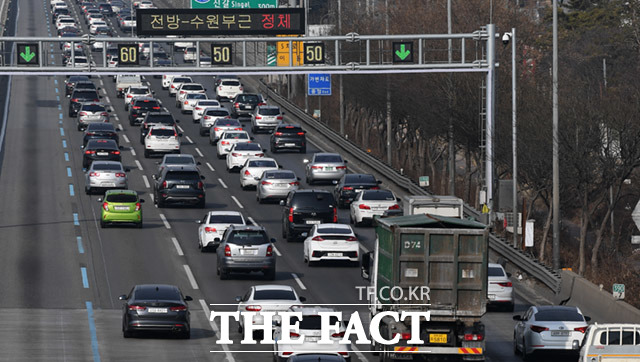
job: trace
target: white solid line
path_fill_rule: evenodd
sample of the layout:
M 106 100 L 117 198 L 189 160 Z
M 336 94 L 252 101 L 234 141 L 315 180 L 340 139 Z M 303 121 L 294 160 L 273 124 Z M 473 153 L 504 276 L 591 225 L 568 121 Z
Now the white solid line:
M 236 197 L 232 195 L 231 197 L 236 203 L 239 207 L 239 208 L 243 209 L 244 208 L 243 206 Z
M 150 184 L 148 179 L 146 175 L 142 175 L 143 181 L 145 185 L 146 188 L 150 188 Z
M 137 166 L 139 169 L 140 170 L 142 171 L 143 169 L 141 163 L 137 160 L 135 160 L 135 162 Z
M 188 136 L 186 136 L 187 141 L 192 144 L 194 143 L 190 137 Z
M 281 252 L 274 246 L 273 247 L 274 252 L 275 250 L 276 255 L 280 257 L 281 256 L 282 256 Z
M 304 285 L 300 279 L 297 274 L 293 273 L 291 273 L 294 279 L 303 291 L 307 289 L 305 285 Z
M 180 126 L 178 125 L 177 127 L 180 132 L 184 132 L 184 129 Z
M 199 301 L 209 323 L 213 331 L 214 331 L 215 335 L 219 336 L 220 335 L 220 331 L 218 327 L 210 318 L 211 312 L 209 308 L 204 299 L 199 299 Z M 227 362 L 236 362 L 227 345 L 225 344 L 221 344 L 222 348 L 224 351 L 226 356 Z
M 204 156 L 200 150 L 196 147 L 195 150 L 198 154 L 200 157 L 204 157 Z
M 171 229 L 171 225 L 168 222 L 164 214 L 160 213 L 162 214 L 159 214 L 159 215 L 161 219 L 164 224 L 164 225 L 167 229 Z
M 251 225 L 258 226 L 259 226 L 257 222 L 251 217 L 250 216 L 246 218 L 253 224 Z
M 222 179 L 218 178 L 219 183 L 224 187 L 222 188 L 226 188 L 224 189 L 228 188 L 227 186 Z
M 130 141 L 128 137 L 126 136 L 128 135 L 123 134 L 123 140 L 124 138 L 125 142 L 130 143 Z
M 215 170 L 212 165 L 208 162 L 206 164 L 211 171 L 214 172 L 215 172 Z
M 191 285 L 192 289 L 196 290 L 199 289 L 199 288 L 189 266 L 185 264 L 186 265 L 183 265 L 184 268 L 188 278 Z
M 365 253 L 369 253 L 369 250 L 363 245 L 361 244 L 359 245 L 360 247 L 364 252 Z
M 183 256 L 184 254 L 179 244 L 177 239 L 174 237 L 171 238 L 174 245 L 179 256 Z
M 132 148 L 130 149 L 132 156 L 136 156 L 136 152 L 135 152 L 134 148 Z

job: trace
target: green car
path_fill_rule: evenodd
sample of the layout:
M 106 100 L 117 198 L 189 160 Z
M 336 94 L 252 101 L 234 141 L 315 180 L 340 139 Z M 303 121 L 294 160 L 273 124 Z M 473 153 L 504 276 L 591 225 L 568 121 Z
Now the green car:
M 104 198 L 98 198 L 98 202 L 102 203 L 100 224 L 103 229 L 109 224 L 116 223 L 134 223 L 138 228 L 142 228 L 143 223 L 141 203 L 145 201 L 139 197 L 135 190 L 108 190 L 105 194 Z

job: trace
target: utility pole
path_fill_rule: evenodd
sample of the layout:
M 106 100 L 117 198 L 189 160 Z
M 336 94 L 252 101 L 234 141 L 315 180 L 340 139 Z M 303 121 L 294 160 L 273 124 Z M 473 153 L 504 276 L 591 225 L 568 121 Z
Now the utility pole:
M 455 197 L 455 152 L 453 128 L 452 110 L 453 104 L 453 94 L 452 75 L 450 72 L 448 81 L 449 93 L 449 117 L 448 140 L 448 150 L 449 188 L 449 194 Z M 451 0 L 447 0 L 447 13 L 448 35 L 452 35 L 452 21 Z M 448 38 L 448 63 L 452 64 L 452 39 Z
M 387 139 L 387 163 L 392 166 L 392 132 L 391 109 L 391 98 L 390 81 L 390 77 L 388 73 L 386 76 L 386 117 Z M 385 35 L 389 35 L 389 11 L 388 0 L 385 0 L 385 10 L 386 14 L 385 19 Z
M 552 213 L 553 221 L 553 237 L 552 250 L 553 267 L 556 271 L 560 269 L 560 262 L 559 219 L 560 215 L 559 198 L 559 156 L 558 133 L 558 120 L 559 116 L 558 109 L 558 35 L 557 12 L 557 0 L 553 0 L 553 50 L 552 73 L 552 95 L 553 113 L 553 156 L 552 160 L 553 170 L 553 199 L 552 203 L 553 209 Z
M 343 79 L 343 74 L 339 74 L 339 125 L 340 135 L 344 137 L 345 133 L 344 126 L 344 102 Z M 342 23 L 341 8 L 341 4 L 342 0 L 338 0 L 338 31 L 339 35 L 342 35 Z M 341 45 L 339 42 L 338 47 L 338 58 L 340 55 Z
M 516 29 L 512 27 L 511 34 L 512 60 L 512 153 L 513 161 L 512 193 L 513 201 L 512 205 L 513 209 L 513 225 L 514 229 L 513 234 L 513 243 L 514 247 L 518 248 L 518 235 L 517 230 L 518 222 L 517 215 L 518 217 L 517 186 L 517 116 L 516 101 L 516 68 L 517 70 L 516 61 Z M 524 219 L 524 204 L 523 207 L 523 222 L 527 222 Z M 524 227 L 523 229 L 523 238 L 524 236 Z

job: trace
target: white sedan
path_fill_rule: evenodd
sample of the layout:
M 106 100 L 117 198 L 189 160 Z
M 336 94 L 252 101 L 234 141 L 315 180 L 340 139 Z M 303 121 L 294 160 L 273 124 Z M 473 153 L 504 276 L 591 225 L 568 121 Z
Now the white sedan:
M 264 157 L 265 153 L 264 154 L 265 150 L 261 148 L 260 144 L 256 143 L 243 142 L 241 143 L 237 143 L 232 146 L 226 158 L 226 167 L 227 171 L 231 171 L 236 169 L 240 169 L 245 163 L 247 158 Z
M 213 107 L 220 107 L 220 103 L 216 100 L 208 99 L 204 99 L 206 100 L 199 100 L 196 102 L 192 112 L 192 115 L 193 123 L 198 123 L 202 117 L 203 114 L 206 108 Z
M 239 212 L 235 211 L 209 211 L 201 220 L 196 221 L 200 225 L 198 229 L 198 246 L 202 253 L 210 249 L 216 250 L 226 229 L 232 225 L 247 225 L 243 215 Z
M 207 100 L 208 96 L 204 93 L 188 93 L 182 101 L 181 108 L 181 113 L 186 114 L 184 113 L 193 112 L 194 109 L 197 102 L 201 100 Z
M 224 158 L 228 153 L 234 143 L 249 142 L 254 138 L 249 136 L 248 132 L 244 131 L 228 131 L 221 134 L 220 139 L 216 146 L 217 150 L 217 157 L 220 159 Z
M 359 266 L 359 249 L 360 245 L 356 236 L 351 226 L 344 224 L 339 224 L 329 223 L 314 225 L 307 235 L 304 241 L 304 260 L 310 266 L 321 261 L 348 261 Z
M 357 226 L 365 222 L 372 222 L 375 215 L 381 216 L 388 210 L 400 209 L 400 205 L 398 203 L 398 198 L 389 190 L 364 190 L 359 192 L 350 206 L 350 219 L 351 223 Z
M 257 285 L 251 287 L 247 293 L 243 296 L 237 296 L 236 300 L 238 303 L 238 311 L 243 312 L 276 312 L 286 311 L 292 306 L 302 304 L 307 298 L 298 296 L 293 287 L 285 285 Z M 262 325 L 264 321 L 264 317 L 259 313 L 252 318 L 252 324 Z M 244 318 L 240 318 L 239 322 L 239 333 L 243 332 L 245 323 Z M 252 339 L 258 339 L 255 331 Z M 277 314 L 273 320 L 279 320 Z
M 246 160 L 243 167 L 240 171 L 240 184 L 243 190 L 246 190 L 247 188 L 257 186 L 258 183 L 264 172 L 268 170 L 277 170 L 282 166 L 279 166 L 276 160 L 271 158 L 258 157 L 260 158 L 250 158 Z

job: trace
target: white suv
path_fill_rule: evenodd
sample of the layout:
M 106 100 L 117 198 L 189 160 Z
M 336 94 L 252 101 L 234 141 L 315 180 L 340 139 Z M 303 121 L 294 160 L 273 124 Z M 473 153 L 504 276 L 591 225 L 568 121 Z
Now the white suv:
M 174 127 L 160 126 L 155 126 L 150 128 L 144 140 L 145 149 L 144 152 L 144 157 L 148 158 L 155 153 L 180 153 L 180 142 L 179 138 L 183 135 L 178 133 Z
M 243 87 L 240 81 L 235 79 L 225 79 L 220 82 L 216 89 L 217 100 L 228 99 L 230 100 L 236 97 L 236 95 L 243 93 Z

